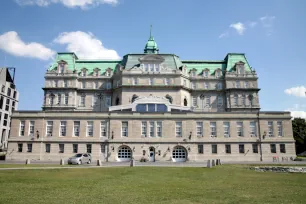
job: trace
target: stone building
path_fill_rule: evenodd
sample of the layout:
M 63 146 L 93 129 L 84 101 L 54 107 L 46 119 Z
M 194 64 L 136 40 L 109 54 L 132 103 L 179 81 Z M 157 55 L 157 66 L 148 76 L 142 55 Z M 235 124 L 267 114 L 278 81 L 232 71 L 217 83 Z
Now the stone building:
M 18 105 L 18 99 L 19 95 L 15 85 L 14 82 L 14 76 L 15 68 L 11 68 L 13 76 L 11 74 L 9 70 L 9 68 L 0 68 L 0 85 L 1 89 L 0 94 L 0 151 L 7 151 L 8 136 L 9 138 L 11 120 L 12 112 L 17 109 Z
M 13 114 L 12 129 L 9 141 L 9 153 L 7 160 L 53 160 L 66 159 L 76 153 L 85 152 L 91 153 L 93 159 L 100 159 L 104 161 L 127 161 L 133 158 L 137 160 L 145 159 L 149 161 L 203 161 L 209 159 L 220 159 L 227 161 L 270 161 L 274 159 L 285 160 L 295 156 L 295 146 L 292 131 L 290 112 L 260 112 L 258 78 L 255 70 L 251 68 L 244 54 L 238 53 L 228 53 L 223 60 L 210 61 L 202 60 L 181 60 L 176 54 L 161 54 L 154 39 L 151 35 L 142 54 L 126 54 L 122 60 L 89 60 L 79 59 L 75 53 L 58 53 L 55 61 L 45 74 L 44 97 L 42 111 L 18 111 Z

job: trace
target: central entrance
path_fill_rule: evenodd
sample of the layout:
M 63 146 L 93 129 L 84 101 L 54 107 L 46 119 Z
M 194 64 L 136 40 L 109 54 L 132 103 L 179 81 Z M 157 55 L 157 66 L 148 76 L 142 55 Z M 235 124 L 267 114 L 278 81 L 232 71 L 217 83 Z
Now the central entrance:
M 149 161 L 151 162 L 155 162 L 155 148 L 154 147 L 150 147 L 149 150 Z

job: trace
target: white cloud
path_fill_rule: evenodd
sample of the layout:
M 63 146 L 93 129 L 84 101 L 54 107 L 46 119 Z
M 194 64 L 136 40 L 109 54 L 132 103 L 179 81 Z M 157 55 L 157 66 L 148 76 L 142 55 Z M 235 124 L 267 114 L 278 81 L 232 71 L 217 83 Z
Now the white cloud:
M 70 52 L 75 52 L 80 58 L 89 59 L 120 59 L 120 58 L 116 51 L 105 48 L 100 40 L 95 37 L 92 33 L 86 33 L 81 31 L 77 31 L 75 32 L 65 32 L 60 34 L 54 41 L 55 42 L 63 45 L 67 45 L 66 49 Z
M 254 28 L 258 23 L 255 21 L 251 21 L 253 22 L 249 22 L 248 25 L 249 27 Z
M 291 112 L 291 116 L 294 118 L 305 118 L 306 120 L 306 104 L 293 104 L 295 105 L 291 108 L 289 108 L 286 110 L 284 111 L 289 111 Z
M 224 38 L 229 36 L 229 33 L 227 32 L 225 32 L 221 34 L 220 33 L 219 38 Z
M 286 94 L 295 96 L 300 97 L 306 97 L 306 87 L 302 86 L 298 86 L 300 87 L 294 87 L 287 89 L 284 90 L 284 91 Z
M 238 33 L 239 35 L 243 35 L 243 33 L 244 33 L 246 28 L 245 27 L 243 23 L 239 22 L 237 23 L 229 25 L 231 26 L 229 27 L 235 29 Z
M 277 17 L 273 16 L 264 16 L 259 18 L 260 20 L 262 25 L 266 31 L 266 33 L 268 36 L 272 35 L 272 34 L 274 30 L 273 28 L 275 19 Z
M 291 116 L 294 118 L 305 118 L 306 120 L 306 111 L 291 111 Z
M 103 4 L 109 4 L 114 5 L 118 4 L 118 0 L 15 0 L 18 4 L 22 6 L 29 5 L 35 5 L 43 7 L 49 6 L 51 4 L 59 3 L 69 8 L 79 7 L 83 9 L 89 8 L 90 7 L 97 6 Z
M 18 35 L 18 33 L 14 31 L 10 31 L 0 35 L 0 49 L 15 56 L 29 57 L 33 58 L 37 58 L 42 60 L 46 60 L 50 59 L 54 56 L 55 52 L 41 44 L 34 42 L 26 43 L 22 41 Z

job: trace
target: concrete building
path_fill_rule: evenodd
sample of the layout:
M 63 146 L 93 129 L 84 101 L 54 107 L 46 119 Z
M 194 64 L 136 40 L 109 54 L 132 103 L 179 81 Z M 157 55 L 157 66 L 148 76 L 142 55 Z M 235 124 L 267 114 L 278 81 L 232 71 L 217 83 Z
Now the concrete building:
M 142 54 L 126 54 L 122 60 L 87 60 L 79 59 L 75 53 L 58 53 L 55 61 L 45 74 L 44 98 L 42 107 L 42 111 L 16 111 L 13 115 L 11 136 L 9 140 L 9 151 L 8 160 L 53 160 L 66 159 L 76 153 L 85 152 L 91 153 L 93 159 L 100 159 L 104 161 L 127 161 L 133 158 L 137 160 L 145 159 L 149 161 L 203 161 L 209 159 L 215 159 L 243 161 L 270 161 L 274 159 L 285 160 L 295 157 L 295 146 L 292 131 L 290 112 L 260 112 L 258 80 L 257 73 L 249 64 L 244 54 L 238 53 L 230 53 L 222 60 L 211 61 L 201 60 L 181 60 L 176 54 L 161 54 L 154 39 L 151 35 Z
M 8 136 L 9 138 L 11 120 L 12 112 L 17 109 L 18 105 L 18 99 L 19 95 L 15 85 L 14 82 L 14 76 L 15 68 L 11 68 L 13 74 L 9 73 L 9 68 L 0 68 L 0 85 L 1 89 L 0 94 L 0 151 L 6 151 L 7 148 Z

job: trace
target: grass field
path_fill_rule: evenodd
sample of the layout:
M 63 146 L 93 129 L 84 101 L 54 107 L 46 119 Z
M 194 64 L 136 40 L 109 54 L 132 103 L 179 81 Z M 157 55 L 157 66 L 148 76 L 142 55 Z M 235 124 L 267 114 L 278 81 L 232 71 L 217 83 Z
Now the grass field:
M 195 168 L 139 167 L 131 168 L 123 167 L 80 169 L 29 170 L 22 170 L 0 171 L 0 186 L 1 190 L 0 199 L 0 203 L 165 203 L 169 204 L 192 203 L 305 203 L 306 199 L 306 174 L 298 174 L 276 173 L 268 172 L 262 173 L 249 170 L 243 166 L 233 166 L 223 165 L 211 169 L 205 168 Z

